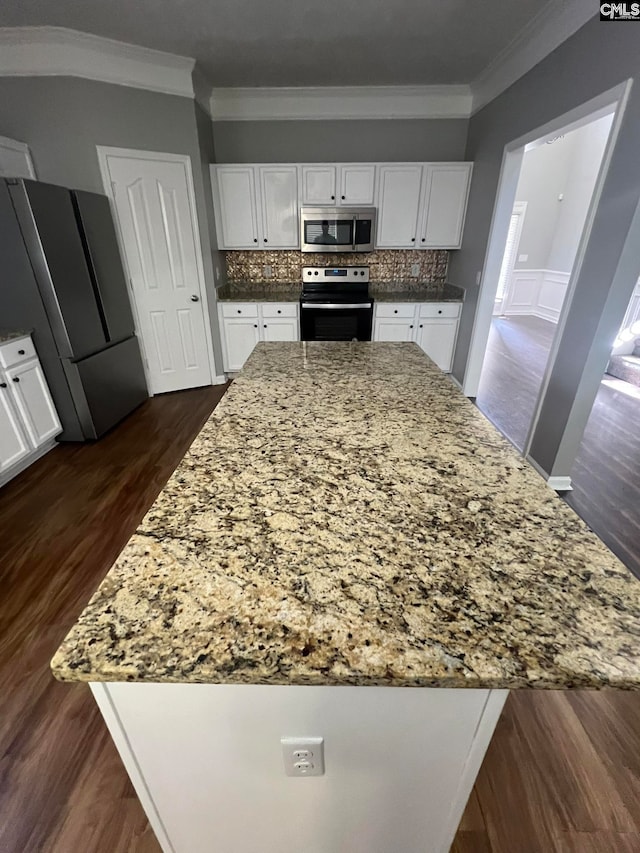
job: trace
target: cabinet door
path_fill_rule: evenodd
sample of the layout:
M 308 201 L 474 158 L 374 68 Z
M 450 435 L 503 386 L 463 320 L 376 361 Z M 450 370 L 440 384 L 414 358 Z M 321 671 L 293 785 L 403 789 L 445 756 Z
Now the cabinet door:
M 0 385 L 6 385 L 0 388 L 0 474 L 19 462 L 31 452 L 31 447 L 21 426 L 19 418 L 10 398 L 12 393 L 7 380 L 0 375 Z
M 420 319 L 418 326 L 417 342 L 428 356 L 445 372 L 451 371 L 458 324 L 458 319 Z
M 302 204 L 307 206 L 336 205 L 336 167 L 330 164 L 325 165 L 303 165 L 301 170 L 302 178 Z
M 452 164 L 430 164 L 426 166 L 424 199 L 420 246 L 424 248 L 460 248 L 471 172 L 471 164 L 467 163 Z
M 39 447 L 61 431 L 61 425 L 40 365 L 36 359 L 7 370 L 6 374 L 15 404 L 20 414 L 29 437 L 34 447 Z
M 266 318 L 263 320 L 262 335 L 262 339 L 269 342 L 280 341 L 297 341 L 300 339 L 298 322 L 297 318 Z
M 421 187 L 422 164 L 386 164 L 379 167 L 377 202 L 378 211 L 377 248 L 414 248 L 416 244 Z
M 410 342 L 414 340 L 414 321 L 411 319 L 406 319 L 376 318 L 374 325 L 373 337 L 373 341 L 399 342 Z
M 234 372 L 240 370 L 260 339 L 258 318 L 223 319 L 223 329 L 225 348 L 225 370 Z
M 253 166 L 213 166 L 214 179 L 214 202 L 218 243 L 220 249 L 245 249 L 258 247 L 258 236 L 255 176 Z
M 265 166 L 259 168 L 262 212 L 262 245 L 266 248 L 286 248 L 295 249 L 299 248 L 299 243 L 297 166 Z
M 369 205 L 373 204 L 375 188 L 375 164 L 347 164 L 340 166 L 340 204 L 347 205 Z

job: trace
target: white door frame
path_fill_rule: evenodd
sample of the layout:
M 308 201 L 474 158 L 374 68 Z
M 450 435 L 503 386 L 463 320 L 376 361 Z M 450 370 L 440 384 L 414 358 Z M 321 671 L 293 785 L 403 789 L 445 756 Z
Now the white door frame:
M 471 398 L 477 395 L 491 324 L 499 275 L 507 237 L 509 223 L 514 204 L 525 147 L 545 137 L 568 132 L 612 111 L 614 116 L 571 274 L 532 420 L 522 454 L 528 458 L 529 447 L 539 416 L 540 404 L 548 385 L 550 375 L 573 296 L 577 279 L 582 265 L 595 214 L 619 131 L 633 81 L 629 79 L 620 84 L 505 145 L 482 274 L 476 312 L 462 387 L 464 393 Z
M 146 151 L 105 146 L 96 146 L 100 171 L 106 194 L 111 202 L 112 212 L 117 232 L 123 262 L 132 298 L 132 304 L 135 331 L 142 351 L 144 368 L 148 387 L 152 386 L 144 340 L 141 331 L 141 326 L 135 291 L 133 289 L 124 244 L 116 211 L 113 190 L 109 175 L 108 160 L 110 156 L 147 161 L 162 161 L 182 164 L 185 169 L 187 177 L 187 189 L 191 222 L 194 234 L 196 260 L 200 300 L 202 307 L 209 368 L 209 380 L 212 385 L 216 374 L 207 292 L 205 282 L 201 242 L 197 214 L 191 160 L 190 155 Z
M 509 297 L 512 291 L 512 278 L 519 251 L 519 246 L 522 233 L 527 206 L 527 201 L 516 201 L 513 206 L 512 212 L 511 216 L 518 214 L 518 221 L 514 238 L 515 250 L 513 256 L 513 260 L 510 268 L 506 273 L 506 279 L 505 286 L 499 312 L 495 312 L 495 305 L 496 299 L 494 296 L 494 316 L 504 314 L 505 305 L 508 303 Z

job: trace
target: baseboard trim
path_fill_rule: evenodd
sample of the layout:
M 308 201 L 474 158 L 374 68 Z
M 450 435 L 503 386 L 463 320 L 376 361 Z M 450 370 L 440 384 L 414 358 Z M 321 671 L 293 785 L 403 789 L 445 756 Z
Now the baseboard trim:
M 211 384 L 214 385 L 218 385 L 225 384 L 228 380 L 226 375 L 222 373 L 222 375 L 213 376 Z
M 546 482 L 549 487 L 555 491 L 568 491 L 572 490 L 571 480 L 570 476 L 552 476 L 547 473 L 530 455 L 526 455 L 525 459 L 531 466 Z

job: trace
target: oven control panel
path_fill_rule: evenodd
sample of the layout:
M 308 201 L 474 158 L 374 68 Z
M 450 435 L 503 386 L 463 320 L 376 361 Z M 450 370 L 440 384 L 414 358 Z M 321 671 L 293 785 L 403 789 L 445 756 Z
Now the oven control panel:
M 303 267 L 302 274 L 303 283 L 310 282 L 332 282 L 336 283 L 345 282 L 356 282 L 365 283 L 369 282 L 369 267 L 365 266 L 348 266 L 344 267 L 316 266 L 314 267 Z

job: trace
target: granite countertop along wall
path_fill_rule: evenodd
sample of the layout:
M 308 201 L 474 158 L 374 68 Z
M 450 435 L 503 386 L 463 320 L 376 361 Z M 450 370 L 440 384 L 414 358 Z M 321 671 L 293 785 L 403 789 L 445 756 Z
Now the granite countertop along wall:
M 53 659 L 53 672 L 61 680 L 416 686 L 498 688 L 639 687 L 640 683 L 640 584 L 414 343 L 261 343 L 214 412 Z
M 0 329 L 0 344 L 9 342 L 13 340 L 28 336 L 31 334 L 31 331 L 23 330 L 12 330 Z
M 463 302 L 465 290 L 453 284 L 438 282 L 387 282 L 385 283 L 370 283 L 369 289 L 372 297 L 379 302 Z M 298 302 L 301 292 L 301 282 L 267 284 L 260 282 L 246 282 L 230 282 L 217 289 L 218 301 Z

